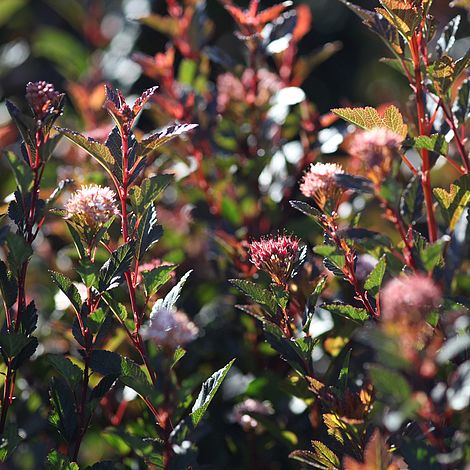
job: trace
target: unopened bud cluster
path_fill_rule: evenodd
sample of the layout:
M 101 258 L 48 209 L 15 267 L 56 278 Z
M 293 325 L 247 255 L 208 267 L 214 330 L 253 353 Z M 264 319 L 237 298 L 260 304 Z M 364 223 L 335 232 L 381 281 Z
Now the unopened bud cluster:
M 44 81 L 39 81 L 37 82 L 29 82 L 26 86 L 26 98 L 33 111 L 36 118 L 40 120 L 44 119 L 49 114 L 57 114 L 61 112 L 60 107 L 60 103 L 64 95 L 56 91 L 53 85 Z

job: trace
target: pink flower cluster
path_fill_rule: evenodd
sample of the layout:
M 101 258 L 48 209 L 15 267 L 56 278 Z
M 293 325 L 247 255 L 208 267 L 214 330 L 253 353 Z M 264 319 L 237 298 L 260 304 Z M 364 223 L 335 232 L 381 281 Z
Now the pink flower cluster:
M 400 148 L 403 137 L 389 129 L 384 127 L 378 127 L 368 130 L 358 132 L 354 135 L 349 147 L 349 153 L 354 157 L 358 158 L 358 166 L 362 166 L 366 170 L 374 170 L 381 179 L 390 172 L 393 160 Z
M 291 235 L 279 234 L 275 237 L 269 237 L 256 241 L 250 243 L 250 259 L 257 269 L 267 272 L 275 283 L 285 286 L 288 282 L 294 269 L 299 256 L 299 239 Z
M 36 82 L 29 82 L 26 86 L 26 98 L 36 117 L 41 120 L 49 114 L 52 113 L 56 113 L 60 112 L 59 105 L 64 95 L 56 91 L 55 90 L 53 85 L 44 81 L 40 81 Z
M 107 222 L 114 216 L 120 214 L 116 205 L 115 194 L 109 187 L 101 187 L 97 185 L 90 185 L 88 186 L 83 186 L 71 196 L 65 205 L 66 214 L 66 218 L 74 222 L 78 225 L 94 232 Z
M 224 112 L 230 103 L 239 104 L 246 103 L 247 91 L 251 89 L 254 77 L 253 71 L 247 68 L 240 79 L 231 73 L 225 73 L 220 75 L 217 80 L 218 95 L 217 100 L 218 112 Z M 257 94 L 254 98 L 256 106 L 261 107 L 266 106 L 269 102 L 272 96 L 282 88 L 282 84 L 277 76 L 265 69 L 259 69 L 256 73 L 256 78 L 258 83 Z
M 440 287 L 431 279 L 425 275 L 415 274 L 417 275 L 404 276 L 393 279 L 387 283 L 381 293 L 381 314 L 384 321 L 389 322 L 396 322 L 415 323 L 426 319 L 426 316 L 439 306 L 442 300 L 442 293 Z
M 259 425 L 258 421 L 250 414 L 267 415 L 273 415 L 274 410 L 270 402 L 266 401 L 262 402 L 254 399 L 249 398 L 244 401 L 234 406 L 232 417 L 234 421 L 240 425 L 246 431 L 257 428 Z
M 143 332 L 144 339 L 150 340 L 159 346 L 171 350 L 175 350 L 179 346 L 183 346 L 192 341 L 197 337 L 199 330 L 195 323 L 191 322 L 185 313 L 164 308 L 155 309 L 151 314 L 150 321 L 147 328 Z
M 338 174 L 344 174 L 344 170 L 340 165 L 333 163 L 317 163 L 315 164 L 311 164 L 310 168 L 305 172 L 300 186 L 300 190 L 305 197 L 312 198 L 316 201 L 320 208 L 324 208 L 325 204 L 329 199 L 334 200 L 340 195 L 340 188 L 335 178 Z

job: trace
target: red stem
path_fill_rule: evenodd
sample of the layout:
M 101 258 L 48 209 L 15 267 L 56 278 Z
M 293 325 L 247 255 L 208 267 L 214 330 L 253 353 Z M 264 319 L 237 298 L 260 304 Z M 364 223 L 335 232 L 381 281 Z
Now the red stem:
M 420 46 L 420 36 L 415 33 L 412 38 L 410 45 L 410 49 L 414 67 L 416 100 L 418 119 L 418 124 L 420 135 L 429 135 L 428 122 L 425 110 L 423 81 L 421 73 Z M 426 206 L 429 241 L 433 244 L 437 239 L 437 229 L 432 198 L 432 190 L 430 176 L 430 168 L 429 153 L 427 149 L 421 149 L 422 167 L 422 173 L 421 182 Z

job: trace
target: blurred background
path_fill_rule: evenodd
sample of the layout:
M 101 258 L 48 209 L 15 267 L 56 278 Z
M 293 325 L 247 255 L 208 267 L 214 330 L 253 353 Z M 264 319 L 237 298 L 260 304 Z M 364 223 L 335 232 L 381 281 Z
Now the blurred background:
M 299 468 L 286 457 L 292 448 L 309 448 L 311 426 L 302 401 L 290 398 L 287 366 L 261 341 L 259 327 L 253 319 L 235 310 L 236 296 L 226 280 L 240 274 L 222 254 L 221 237 L 230 246 L 230 236 L 241 240 L 247 233 L 256 236 L 275 229 L 288 229 L 308 240 L 321 236 L 314 224 L 287 209 L 285 219 L 279 215 L 278 200 L 268 198 L 262 211 L 273 223 L 250 223 L 260 214 L 250 215 L 255 202 L 243 194 L 236 203 L 223 200 L 221 220 L 216 219 L 199 190 L 181 180 L 177 190 L 167 190 L 159 215 L 166 232 L 155 253 L 158 258 L 180 264 L 179 276 L 191 267 L 195 270 L 182 301 L 182 307 L 198 324 L 204 332 L 191 348 L 191 358 L 181 362 L 182 375 L 198 371 L 196 382 L 237 356 L 237 361 L 220 397 L 213 404 L 210 423 L 201 429 L 200 462 L 216 469 L 278 469 Z M 10 98 L 22 103 L 26 82 L 44 80 L 53 83 L 57 90 L 67 92 L 65 120 L 68 126 L 100 138 L 109 130 L 110 121 L 101 110 L 104 82 L 109 82 L 133 98 L 155 83 L 133 58 L 134 52 L 151 56 L 164 51 L 169 38 L 163 32 L 175 25 L 151 23 L 166 14 L 167 4 L 163 1 L 139 0 L 0 0 L 0 145 L 11 145 L 17 136 L 10 139 L 5 99 Z M 334 107 L 353 105 L 377 105 L 390 102 L 403 106 L 409 96 L 409 87 L 400 74 L 378 60 L 388 54 L 385 47 L 345 5 L 335 0 L 312 0 L 304 3 L 312 12 L 312 28 L 301 40 L 298 47 L 300 57 L 330 44 L 335 53 L 314 68 L 302 84 L 304 92 L 322 116 Z M 75 347 L 63 324 L 71 321 L 44 272 L 52 258 L 58 271 L 73 272 L 73 257 L 63 221 L 52 218 L 37 246 L 38 258 L 33 259 L 30 283 L 31 296 L 37 300 L 42 317 L 40 345 L 43 351 L 67 352 Z M 106 183 L 104 176 L 83 156 L 64 146 L 44 176 L 44 188 L 52 188 L 58 178 L 71 177 L 79 181 Z M 247 396 L 272 401 L 277 412 L 271 423 L 265 423 L 268 433 L 247 433 L 231 419 L 233 405 Z M 236 55 L 240 44 L 234 35 L 234 20 L 217 0 L 208 0 L 202 16 L 207 15 L 213 24 L 206 46 L 217 46 Z M 83 448 L 84 460 L 91 463 L 112 454 L 113 446 L 125 445 L 91 428 Z M 37 468 L 52 441 L 38 439 L 21 448 L 12 465 L 22 469 Z M 27 427 L 33 434 L 49 432 L 42 404 L 48 400 L 45 385 L 28 403 Z M 441 26 L 457 13 L 466 16 L 466 10 L 450 7 L 448 0 L 434 0 L 434 14 Z M 14 182 L 5 162 L 0 160 L 0 198 L 4 198 L 13 190 Z M 157 105 L 153 115 L 144 114 L 138 126 L 147 132 L 163 123 Z M 461 57 L 470 45 L 468 22 L 463 20 L 461 36 L 453 52 Z M 174 67 L 183 83 L 190 63 L 177 50 Z M 51 374 L 39 360 L 27 380 L 33 384 L 35 374 Z M 227 172 L 237 163 L 226 156 L 215 163 Z M 219 64 L 213 64 L 209 74 L 213 82 L 221 72 Z M 355 4 L 372 9 L 378 2 L 370 0 L 357 0 Z M 257 166 L 256 179 L 270 157 L 269 153 Z M 302 168 L 297 168 L 290 181 L 293 187 Z M 190 39 L 199 40 L 199 30 L 190 31 Z M 191 171 L 191 163 L 185 162 L 182 168 L 183 173 Z M 318 319 L 319 328 L 331 328 L 326 318 L 324 326 Z M 25 381 L 19 384 L 19 390 L 29 390 Z M 245 232 L 237 233 L 238 227 L 250 227 Z M 265 8 L 274 3 L 263 1 L 260 7 Z M 219 181 L 208 169 L 212 182 Z M 456 175 L 443 175 L 444 182 Z M 183 157 L 192 151 L 184 147 Z M 376 212 L 371 217 L 375 222 L 379 219 Z M 220 193 L 224 193 L 226 186 L 220 185 Z M 373 228 L 383 230 L 379 222 Z

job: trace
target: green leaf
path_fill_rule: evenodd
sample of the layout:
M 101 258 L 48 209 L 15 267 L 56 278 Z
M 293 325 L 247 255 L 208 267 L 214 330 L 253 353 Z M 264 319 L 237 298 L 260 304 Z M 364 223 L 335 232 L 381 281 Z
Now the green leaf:
M 145 374 L 139 366 L 130 359 L 124 357 L 114 352 L 103 350 L 94 350 L 90 357 L 90 368 L 94 371 L 106 376 L 110 375 L 117 376 L 121 382 L 134 390 L 141 396 L 148 398 L 154 396 L 154 390 L 152 385 L 148 380 Z
M 186 352 L 186 350 L 179 346 L 174 352 L 173 355 L 172 363 L 171 364 L 170 369 L 173 369 L 180 360 L 185 356 Z
M 281 355 L 282 358 L 295 370 L 303 376 L 309 373 L 309 366 L 311 358 L 311 351 L 315 343 L 312 337 L 303 337 L 296 340 L 285 337 L 282 331 L 278 326 L 266 323 L 264 323 L 263 328 L 266 339 L 270 346 Z
M 36 351 L 39 343 L 36 337 L 29 336 L 26 344 L 22 348 L 20 352 L 16 355 L 11 364 L 13 369 L 16 370 L 21 367 L 23 363 L 31 357 Z
M 369 319 L 369 314 L 365 309 L 361 308 L 354 307 L 349 305 L 338 302 L 331 303 L 323 304 L 320 307 L 334 314 L 339 315 L 359 323 L 361 323 Z
M 150 271 L 143 271 L 142 274 L 144 281 L 145 290 L 147 297 L 151 297 L 158 292 L 159 288 L 169 281 L 171 278 L 171 274 L 175 269 L 177 265 L 162 265 L 155 268 Z
M 193 82 L 197 71 L 198 66 L 194 60 L 187 59 L 183 59 L 180 64 L 178 71 L 178 82 L 191 86 Z
M 400 214 L 406 225 L 415 225 L 419 220 L 422 214 L 424 199 L 420 175 L 415 175 L 410 181 L 403 192 L 400 199 Z
M 16 300 L 18 291 L 17 287 L 17 282 L 12 272 L 7 270 L 7 267 L 4 262 L 0 260 L 0 289 L 4 303 L 8 309 L 13 306 Z
M 53 377 L 51 381 L 50 394 L 50 398 L 53 410 L 49 417 L 50 422 L 59 432 L 68 443 L 74 442 L 78 429 L 78 419 L 75 406 L 75 399 L 72 391 L 63 379 Z
M 470 200 L 470 173 L 461 177 L 450 185 L 450 191 L 440 188 L 435 188 L 433 192 L 441 207 L 441 209 L 451 231 L 454 230 L 456 225 L 465 209 L 469 206 Z
M 110 258 L 105 263 L 99 271 L 98 282 L 98 288 L 99 292 L 103 292 L 111 290 L 117 287 L 121 284 L 125 272 L 129 271 L 134 254 L 135 243 L 132 241 L 121 246 L 112 253 Z
M 25 346 L 30 342 L 31 338 L 26 337 L 24 334 L 11 332 L 11 333 L 4 332 L 0 336 L 0 345 L 1 351 L 3 356 L 11 359 L 18 355 Z
M 6 236 L 6 241 L 9 251 L 8 256 L 8 260 L 10 268 L 13 272 L 19 272 L 25 262 L 29 260 L 33 253 L 31 246 L 25 241 L 23 237 L 18 234 L 10 233 Z
M 0 3 L 0 26 L 6 24 L 13 15 L 27 4 L 27 0 L 2 0 Z
M 386 402 L 398 405 L 401 405 L 409 399 L 411 395 L 411 389 L 406 379 L 400 373 L 375 364 L 370 366 L 369 372 L 372 381 L 380 398 L 386 400 Z
M 78 464 L 70 462 L 69 458 L 61 454 L 58 451 L 54 450 L 48 454 L 47 459 L 45 463 L 45 470 L 79 470 Z
M 152 314 L 157 311 L 161 309 L 172 310 L 175 306 L 181 294 L 182 289 L 192 271 L 192 269 L 182 276 L 180 280 L 170 291 L 165 297 L 164 299 L 158 299 L 154 305 L 152 309 Z
M 91 262 L 91 261 L 86 254 L 80 261 L 79 265 L 76 270 L 80 276 L 83 282 L 87 288 L 91 287 L 98 288 L 97 283 L 99 275 L 99 270 L 95 263 Z
M 34 37 L 32 42 L 34 55 L 43 57 L 54 63 L 60 72 L 69 80 L 77 80 L 81 75 L 85 73 L 88 67 L 88 52 L 81 42 L 76 39 L 73 35 L 68 33 L 61 29 L 50 27 L 42 27 Z
M 33 183 L 33 174 L 30 168 L 23 159 L 18 158 L 12 151 L 6 152 L 6 157 L 13 172 L 17 185 L 20 190 L 21 194 L 26 195 L 31 190 Z
M 435 268 L 439 265 L 443 264 L 444 260 L 443 255 L 444 250 L 447 245 L 447 240 L 441 239 L 432 244 L 427 244 L 424 248 L 420 250 L 420 258 L 427 272 L 432 273 Z
M 272 292 L 252 282 L 247 280 L 236 279 L 232 279 L 229 281 L 239 289 L 252 300 L 255 302 L 266 306 L 271 314 L 271 315 L 275 315 L 277 311 L 277 302 L 275 297 Z
M 383 127 L 387 128 L 405 138 L 408 130 L 406 124 L 404 124 L 402 115 L 398 109 L 394 105 L 390 106 L 380 115 L 377 110 L 371 107 L 359 108 L 340 108 L 332 109 L 332 112 L 336 114 L 345 120 L 352 123 L 361 128 L 367 130 Z
M 7 424 L 3 434 L 0 438 L 0 462 L 6 461 L 13 453 L 17 447 L 21 443 L 21 439 L 18 433 L 17 427 L 11 424 Z
M 35 157 L 36 150 L 36 146 L 35 135 L 36 125 L 34 120 L 32 116 L 22 113 L 13 103 L 6 99 L 5 103 L 8 111 L 14 123 L 18 129 L 20 133 L 23 140 L 27 146 L 33 158 Z
M 216 372 L 207 380 L 203 383 L 199 394 L 193 406 L 190 414 L 193 425 L 197 426 L 205 414 L 218 389 L 220 387 L 228 372 L 235 360 L 234 358 L 224 367 Z
M 342 270 L 344 268 L 345 262 L 344 254 L 338 249 L 336 245 L 329 245 L 325 244 L 323 245 L 318 245 L 314 247 L 313 252 L 323 257 L 324 257 L 324 263 L 325 267 L 335 274 L 336 276 L 341 277 L 345 276 Z
M 100 163 L 109 174 L 114 177 L 113 173 L 113 169 L 116 163 L 110 151 L 106 145 L 102 144 L 95 140 L 87 137 L 77 132 L 64 128 L 57 128 L 55 129 L 68 139 L 77 145 L 94 158 L 99 163 Z
M 60 273 L 53 271 L 49 271 L 50 274 L 53 281 L 59 288 L 67 297 L 78 314 L 81 312 L 82 304 L 82 299 L 78 290 L 71 280 L 67 277 Z
M 74 390 L 77 385 L 81 383 L 83 375 L 82 371 L 79 367 L 72 363 L 72 361 L 64 356 L 57 354 L 47 354 L 47 361 L 61 374 L 72 390 Z
M 386 255 L 382 256 L 377 264 L 373 270 L 369 275 L 364 284 L 364 289 L 366 289 L 372 296 L 376 297 L 380 289 L 386 269 Z
M 425 149 L 436 153 L 440 155 L 447 156 L 449 149 L 448 144 L 445 138 L 445 134 L 433 134 L 429 136 L 420 136 L 412 138 L 412 137 L 406 139 L 402 144 L 405 149 L 414 148 L 417 150 Z
M 333 451 L 320 441 L 312 441 L 312 445 L 315 451 L 297 450 L 290 453 L 289 457 L 295 460 L 308 465 L 312 467 L 327 470 L 337 469 L 341 467 L 340 460 Z
M 172 175 L 163 174 L 161 175 L 157 175 L 150 178 L 145 178 L 139 186 L 132 187 L 130 191 L 130 199 L 133 209 L 136 214 L 140 215 L 153 204 L 155 203 L 158 197 L 170 183 L 173 179 Z
M 315 306 L 321 294 L 326 286 L 327 280 L 327 276 L 321 276 L 313 292 L 310 296 L 308 300 L 308 306 L 309 308 L 305 310 L 305 316 L 303 322 L 302 330 L 306 333 L 309 331 L 311 322 L 313 318 L 315 310 Z

